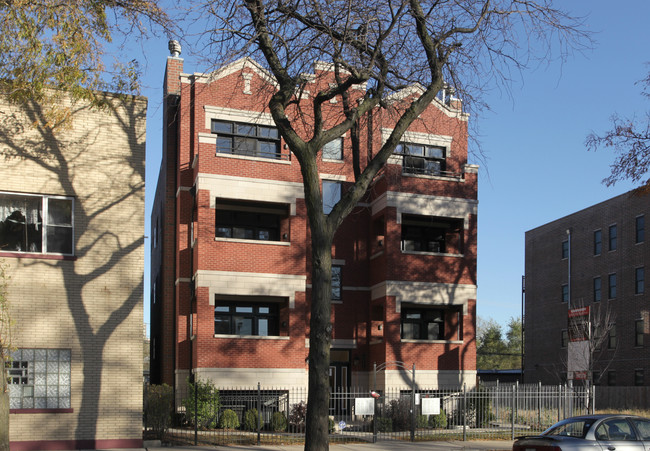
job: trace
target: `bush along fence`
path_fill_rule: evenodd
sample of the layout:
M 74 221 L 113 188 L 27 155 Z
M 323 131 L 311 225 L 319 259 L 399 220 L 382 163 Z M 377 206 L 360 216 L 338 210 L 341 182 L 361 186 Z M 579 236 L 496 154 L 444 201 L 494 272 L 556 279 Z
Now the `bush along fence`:
M 512 439 L 516 436 L 541 432 L 557 421 L 570 416 L 593 412 L 594 390 L 582 387 L 503 384 L 480 385 L 474 388 L 456 387 L 414 390 L 410 388 L 371 392 L 367 390 L 341 389 L 330 393 L 329 425 L 331 443 L 359 442 L 372 442 L 387 440 L 408 440 L 413 441 L 444 440 Z M 173 393 L 170 386 L 145 386 L 145 438 L 156 438 L 168 443 L 201 445 L 258 444 L 295 444 L 304 443 L 307 391 L 299 388 L 275 389 L 259 386 L 248 388 L 218 388 L 206 381 L 188 385 L 187 391 Z

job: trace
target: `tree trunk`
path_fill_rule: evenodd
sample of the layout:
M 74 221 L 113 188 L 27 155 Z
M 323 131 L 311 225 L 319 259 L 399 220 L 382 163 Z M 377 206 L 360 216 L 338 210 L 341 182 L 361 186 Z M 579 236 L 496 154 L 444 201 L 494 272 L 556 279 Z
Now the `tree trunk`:
M 332 328 L 331 321 L 331 237 L 327 237 L 327 233 L 312 227 L 312 292 L 311 301 L 310 332 L 308 396 L 305 447 L 305 451 L 324 451 L 329 449 L 329 375 L 330 349 Z
M 2 379 L 3 383 L 0 392 L 0 451 L 10 451 L 9 442 L 9 393 L 7 387 L 7 375 L 4 361 L 1 361 L 2 369 Z

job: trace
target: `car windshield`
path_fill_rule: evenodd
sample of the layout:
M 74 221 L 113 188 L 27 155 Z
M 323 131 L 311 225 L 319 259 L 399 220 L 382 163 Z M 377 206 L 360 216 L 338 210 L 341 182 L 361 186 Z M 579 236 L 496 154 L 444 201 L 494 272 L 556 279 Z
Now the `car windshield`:
M 584 438 L 595 420 L 591 419 L 586 419 L 577 419 L 564 421 L 553 426 L 543 433 L 543 435 L 552 436 L 566 436 L 580 438 Z

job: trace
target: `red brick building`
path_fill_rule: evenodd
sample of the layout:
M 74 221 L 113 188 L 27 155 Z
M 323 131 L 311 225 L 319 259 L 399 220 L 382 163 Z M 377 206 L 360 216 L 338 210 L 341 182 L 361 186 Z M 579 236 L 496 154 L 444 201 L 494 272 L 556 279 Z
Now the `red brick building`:
M 619 386 L 650 385 L 650 364 L 647 339 L 649 303 L 645 285 L 645 266 L 650 265 L 650 255 L 645 237 L 645 217 L 650 215 L 650 196 L 632 191 L 592 206 L 526 232 L 525 249 L 525 362 L 524 381 L 528 383 L 540 381 L 545 384 L 556 384 L 567 380 L 567 362 L 571 331 L 568 324 L 568 309 L 589 308 L 592 336 L 602 336 L 602 343 L 592 352 L 592 373 L 584 375 L 597 384 Z
M 242 59 L 209 74 L 183 74 L 183 59 L 172 55 L 167 61 L 165 80 L 165 118 L 163 160 L 152 217 L 151 382 L 182 386 L 191 372 L 220 386 L 245 386 L 306 387 L 309 327 L 310 271 L 309 233 L 300 167 L 276 129 L 262 97 L 273 90 L 274 79 L 251 59 Z M 364 202 L 357 205 L 337 233 L 332 251 L 333 271 L 331 385 L 368 387 L 373 375 L 373 364 L 396 361 L 417 365 L 417 383 L 426 387 L 475 382 L 476 266 L 477 254 L 477 166 L 467 164 L 467 118 L 458 99 L 436 100 L 405 134 L 403 144 L 378 176 Z M 323 148 L 320 171 L 326 209 L 354 179 L 349 135 Z M 371 155 L 391 129 L 391 118 L 377 110 L 371 127 L 361 132 L 366 152 Z M 316 64 L 301 98 L 305 102 L 333 76 L 327 64 Z M 390 366 L 377 377 L 378 387 L 405 386 L 401 370 Z M 341 113 L 341 102 L 330 101 L 331 114 Z

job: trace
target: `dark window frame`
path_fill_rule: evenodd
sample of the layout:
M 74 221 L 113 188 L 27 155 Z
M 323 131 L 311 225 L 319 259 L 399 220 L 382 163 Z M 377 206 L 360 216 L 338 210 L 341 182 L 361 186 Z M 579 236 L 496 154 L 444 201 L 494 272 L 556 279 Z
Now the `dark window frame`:
M 640 215 L 636 217 L 635 222 L 635 240 L 636 244 L 644 242 L 645 238 L 645 224 L 644 215 Z
M 645 284 L 644 279 L 645 281 L 644 267 L 638 267 L 636 268 L 635 269 L 635 294 L 643 294 L 645 290 Z
M 644 373 L 644 369 L 635 369 L 634 372 L 634 385 L 637 386 L 643 386 L 645 381 Z
M 561 259 L 563 260 L 568 258 L 569 254 L 569 244 L 568 240 L 564 240 L 563 242 L 562 240 L 561 255 Z
M 609 251 L 613 251 L 617 250 L 617 238 L 618 240 L 617 225 L 615 224 L 609 226 L 608 231 L 608 247 Z
M 645 327 L 645 323 L 644 319 L 639 319 L 635 320 L 635 347 L 642 347 L 644 344 Z
M 403 214 L 401 221 L 401 250 L 404 252 L 419 252 L 443 254 L 463 255 L 465 251 L 464 246 L 464 220 L 459 218 L 453 218 L 419 215 Z M 455 247 L 458 252 L 450 252 Z
M 601 255 L 602 251 L 602 230 L 599 229 L 594 231 L 593 240 L 593 250 L 594 256 L 596 256 Z
M 402 306 L 400 320 L 400 335 L 402 340 L 425 340 L 430 341 L 445 340 L 445 310 L 425 307 L 420 307 Z M 432 324 L 437 325 L 437 335 L 430 337 L 430 333 L 434 331 L 430 328 Z M 407 324 L 412 327 L 406 327 Z
M 401 142 L 396 147 L 394 153 L 402 156 L 402 165 L 404 174 L 411 174 L 437 176 L 443 176 L 446 174 L 447 162 L 447 148 L 444 146 L 432 145 L 410 142 Z
M 215 204 L 215 238 L 224 239 L 239 239 L 269 242 L 281 242 L 282 222 L 289 217 L 289 207 L 284 204 L 257 202 L 235 201 L 224 199 L 216 199 Z
M 602 299 L 602 281 L 601 277 L 595 277 L 593 280 L 593 301 L 596 302 L 600 302 Z
M 563 303 L 568 303 L 569 299 L 569 285 L 567 284 L 562 284 L 561 289 L 561 298 Z
M 610 350 L 616 349 L 618 343 L 617 338 L 617 334 L 616 325 L 612 324 L 609 331 L 607 341 L 607 348 Z
M 217 135 L 216 154 L 227 154 L 270 159 L 282 159 L 279 130 L 276 127 L 267 125 L 212 119 L 211 126 L 211 132 Z M 229 130 L 225 129 L 229 126 Z
M 214 319 L 215 323 L 214 330 L 214 335 L 229 335 L 270 337 L 279 336 L 280 326 L 280 304 L 275 302 L 239 301 L 216 300 L 214 307 Z M 250 320 L 250 333 L 238 333 L 238 325 L 237 321 L 240 319 Z M 261 334 L 260 320 L 267 320 L 267 334 Z M 220 326 L 229 328 L 227 330 L 219 329 Z M 268 312 L 263 312 L 262 309 L 268 309 Z
M 608 275 L 608 299 L 612 300 L 617 298 L 617 280 L 616 273 L 613 273 Z

